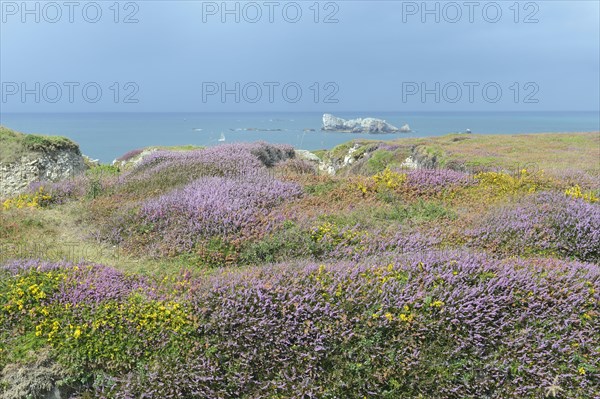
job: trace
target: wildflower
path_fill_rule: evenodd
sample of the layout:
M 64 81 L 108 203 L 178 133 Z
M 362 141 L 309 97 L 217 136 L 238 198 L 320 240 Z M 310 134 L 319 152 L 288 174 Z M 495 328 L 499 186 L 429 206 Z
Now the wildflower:
M 595 196 L 593 192 L 588 192 L 586 193 L 582 192 L 581 188 L 579 185 L 575 185 L 575 186 L 565 190 L 565 194 L 570 197 L 573 198 L 578 199 L 582 199 L 585 201 L 592 203 L 598 202 L 600 200 L 599 198 Z

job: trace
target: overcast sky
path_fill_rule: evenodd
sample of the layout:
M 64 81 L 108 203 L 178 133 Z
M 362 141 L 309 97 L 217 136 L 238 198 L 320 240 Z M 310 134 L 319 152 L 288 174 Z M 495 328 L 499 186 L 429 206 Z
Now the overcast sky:
M 392 1 L 280 2 L 228 2 L 224 11 L 222 2 L 170 1 L 119 2 L 116 8 L 113 1 L 63 3 L 27 2 L 1 2 L 0 72 L 2 112 L 104 112 L 315 111 L 491 111 L 598 110 L 600 80 L 599 1 L 552 1 L 520 2 L 515 8 L 514 1 L 482 2 L 427 2 L 427 11 L 421 2 Z

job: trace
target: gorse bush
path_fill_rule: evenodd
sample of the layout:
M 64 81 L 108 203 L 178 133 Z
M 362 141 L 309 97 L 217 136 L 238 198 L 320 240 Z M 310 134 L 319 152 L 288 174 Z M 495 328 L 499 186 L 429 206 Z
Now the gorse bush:
M 54 358 L 69 365 L 70 378 L 85 382 L 77 387 L 81 396 L 112 398 L 148 397 L 153 398 L 332 398 L 499 397 L 540 398 L 556 390 L 563 397 L 584 399 L 599 396 L 600 363 L 597 354 L 600 323 L 600 271 L 596 265 L 547 259 L 494 259 L 480 253 L 424 251 L 405 255 L 379 253 L 377 257 L 357 263 L 347 261 L 325 265 L 288 264 L 252 269 L 240 274 L 226 271 L 210 277 L 193 278 L 185 274 L 169 279 L 136 278 L 99 265 L 50 264 L 37 261 L 11 262 L 0 273 L 0 314 L 3 318 L 2 359 L 12 359 L 15 339 L 25 339 L 51 349 Z
M 14 208 L 20 209 L 21 208 L 37 208 L 47 206 L 52 203 L 53 199 L 52 195 L 45 190 L 43 186 L 39 186 L 34 192 L 21 194 L 16 197 L 5 200 L 2 204 L 2 210 L 8 210 Z
M 165 341 L 166 333 L 171 332 L 180 337 L 184 337 L 186 326 L 191 325 L 179 302 L 172 300 L 169 293 L 160 290 L 160 282 L 151 282 L 139 277 L 126 275 L 110 268 L 91 264 L 72 265 L 63 263 L 55 264 L 32 261 L 9 263 L 3 270 L 0 298 L 0 319 L 3 324 L 15 328 L 25 328 L 32 333 L 31 337 L 58 350 L 57 357 L 67 365 L 74 365 L 84 374 L 100 371 L 110 371 L 127 370 L 137 363 L 153 356 L 156 350 L 169 347 L 173 340 Z M 8 346 L 0 348 L 6 353 L 10 342 L 2 341 Z M 26 311 L 30 317 L 22 317 Z
M 500 195 L 510 195 L 520 193 L 534 193 L 550 186 L 550 180 L 545 175 L 543 171 L 537 171 L 534 173 L 526 169 L 522 169 L 517 173 L 510 174 L 505 172 L 482 172 L 475 175 L 475 178 L 479 183 L 482 188 L 489 190 Z
M 377 186 L 384 189 L 397 190 L 406 180 L 406 175 L 404 174 L 395 172 L 388 168 L 385 168 L 382 172 L 378 173 L 373 176 L 373 179 Z
M 576 185 L 566 190 L 565 189 L 565 194 L 568 196 L 576 199 L 579 198 L 591 203 L 594 203 L 599 201 L 600 199 L 591 191 L 586 191 L 588 192 L 583 191 L 579 185 Z

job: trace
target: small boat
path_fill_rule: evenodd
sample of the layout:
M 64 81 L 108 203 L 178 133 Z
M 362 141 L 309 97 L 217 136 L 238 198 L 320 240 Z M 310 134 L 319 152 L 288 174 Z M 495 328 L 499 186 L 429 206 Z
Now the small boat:
M 221 135 L 219 139 L 217 140 L 220 142 L 224 142 L 226 139 L 224 133 L 221 133 Z
M 201 131 L 204 129 L 200 128 L 195 128 L 192 130 L 197 131 Z

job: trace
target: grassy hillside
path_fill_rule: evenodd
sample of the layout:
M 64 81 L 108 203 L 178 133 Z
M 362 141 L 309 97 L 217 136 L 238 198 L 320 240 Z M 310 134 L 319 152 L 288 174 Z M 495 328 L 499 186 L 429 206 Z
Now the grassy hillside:
M 52 136 L 25 134 L 17 132 L 0 125 L 0 162 L 8 163 L 17 160 L 23 155 L 34 152 L 42 152 L 53 151 L 63 149 L 67 149 L 79 152 L 79 148 L 77 144 L 67 138 L 59 136 Z
M 373 169 L 380 169 L 391 163 L 401 164 L 412 152 L 415 147 L 426 153 L 437 155 L 440 166 L 455 164 L 461 164 L 471 169 L 482 168 L 495 168 L 512 169 L 529 164 L 547 171 L 562 171 L 570 169 L 584 170 L 593 174 L 600 172 L 600 135 L 596 133 L 577 133 L 561 134 L 550 133 L 546 134 L 498 135 L 476 135 L 454 134 L 439 137 L 421 138 L 404 138 L 391 141 L 359 140 L 341 145 L 330 151 L 318 151 L 319 157 L 339 157 L 346 153 L 349 147 L 356 143 L 362 146 L 355 152 L 355 156 L 359 156 L 369 149 L 378 148 L 373 160 L 364 169 L 367 173 Z
M 356 162 L 335 177 L 318 172 L 312 163 L 295 158 L 292 147 L 260 143 L 225 145 L 203 149 L 159 149 L 126 171 L 107 165 L 95 167 L 72 180 L 33 187 L 30 192 L 1 204 L 0 222 L 0 391 L 6 398 L 43 397 L 43 386 L 63 385 L 64 394 L 77 397 L 244 398 L 485 398 L 600 397 L 600 196 L 599 133 L 495 136 L 455 135 L 436 138 L 359 142 Z M 406 170 L 398 166 L 412 153 L 436 158 L 436 169 Z M 344 157 L 352 143 L 318 154 L 322 159 Z M 140 153 L 139 149 L 121 158 L 128 160 Z

